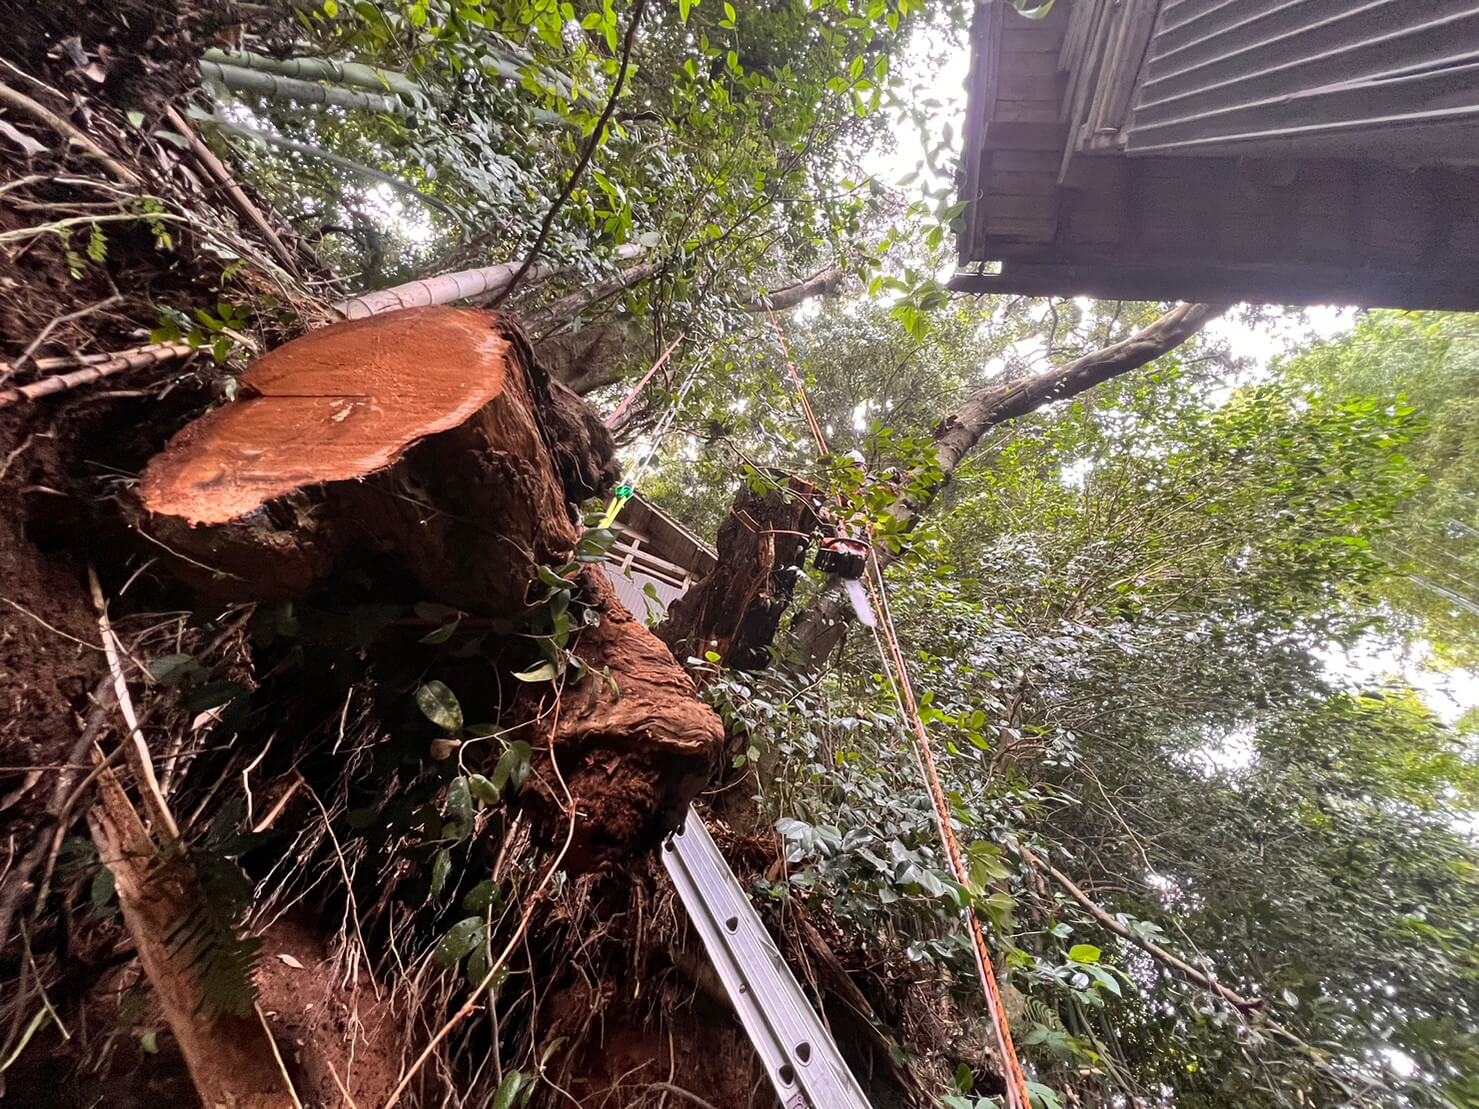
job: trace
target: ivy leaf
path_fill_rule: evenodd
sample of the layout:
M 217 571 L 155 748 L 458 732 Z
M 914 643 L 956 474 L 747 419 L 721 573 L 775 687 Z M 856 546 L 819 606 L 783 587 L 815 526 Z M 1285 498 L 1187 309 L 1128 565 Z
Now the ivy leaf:
M 456 631 L 460 623 L 461 617 L 460 612 L 456 617 L 422 637 L 419 641 L 424 644 L 431 645 L 437 645 L 448 641 Z
M 450 733 L 456 734 L 462 730 L 464 721 L 463 713 L 459 701 L 449 688 L 442 682 L 434 680 L 418 686 L 415 697 L 418 707 L 427 718 Z
M 482 914 L 492 907 L 502 904 L 502 896 L 500 884 L 492 879 L 485 879 L 473 887 L 465 896 L 462 903 L 464 909 L 471 913 Z
M 497 804 L 501 797 L 501 790 L 488 778 L 480 774 L 475 774 L 468 777 L 467 781 L 469 790 L 473 798 L 487 805 Z
M 1094 964 L 1100 961 L 1103 952 L 1096 946 L 1088 944 L 1077 944 L 1070 949 L 1068 956 L 1072 961 L 1082 964 Z
M 497 790 L 502 791 L 506 783 L 516 792 L 521 788 L 528 776 L 532 749 L 527 742 L 517 741 L 512 742 L 496 764 L 492 777 L 492 783 Z
M 460 775 L 452 781 L 448 788 L 447 801 L 447 813 L 448 817 L 464 825 L 471 825 L 474 815 L 469 778 Z

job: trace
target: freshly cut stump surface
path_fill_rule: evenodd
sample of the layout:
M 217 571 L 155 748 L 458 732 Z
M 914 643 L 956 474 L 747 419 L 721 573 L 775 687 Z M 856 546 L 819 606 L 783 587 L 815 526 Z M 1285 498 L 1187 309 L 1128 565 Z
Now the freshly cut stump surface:
M 143 513 L 136 523 L 168 556 L 176 574 L 216 601 L 283 600 L 306 593 L 354 551 L 376 549 L 403 565 L 428 595 L 485 615 L 510 615 L 522 610 L 536 566 L 568 560 L 579 535 L 571 506 L 608 488 L 616 473 L 611 436 L 591 409 L 538 368 L 522 331 L 501 316 L 476 310 L 428 307 L 336 324 L 278 348 L 253 365 L 241 378 L 242 397 L 192 422 L 147 466 L 139 488 Z
M 145 471 L 140 493 L 151 512 L 182 518 L 195 525 L 228 523 L 277 498 L 311 485 L 362 478 L 389 467 L 419 440 L 458 427 L 502 393 L 509 375 L 511 344 L 483 312 L 436 308 L 407 311 L 332 325 L 272 351 L 251 366 L 239 381 L 244 398 L 219 408 L 185 428 Z

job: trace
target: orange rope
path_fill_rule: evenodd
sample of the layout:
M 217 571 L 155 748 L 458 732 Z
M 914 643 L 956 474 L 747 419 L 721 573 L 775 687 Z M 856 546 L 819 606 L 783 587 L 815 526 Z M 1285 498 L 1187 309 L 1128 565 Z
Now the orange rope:
M 666 362 L 674 350 L 685 337 L 681 335 L 672 342 L 649 370 L 623 400 L 612 415 L 606 421 L 606 427 L 615 428 L 629 407 L 656 373 Z
M 766 309 L 778 340 L 791 378 L 796 388 L 804 413 L 821 455 L 831 455 L 825 436 L 810 404 L 806 390 L 792 359 L 775 315 L 767 301 Z
M 885 593 L 883 575 L 869 527 L 869 567 L 873 573 L 864 575 L 889 651 L 886 655 L 881 640 L 877 643 L 896 699 L 908 719 L 917 742 L 917 750 L 935 812 L 936 827 L 944 845 L 953 875 L 962 887 L 969 888 L 969 875 L 953 826 L 948 801 L 942 786 L 926 728 L 919 709 Z M 973 907 L 967 906 L 963 913 L 968 925 L 977 969 L 1004 1068 L 1008 1109 L 1031 1109 L 1031 1100 L 1022 1066 L 1016 1050 L 983 929 Z M 822 456 L 831 453 L 775 316 L 767 304 L 767 310 L 808 423 Z M 839 493 L 838 506 L 846 507 Z

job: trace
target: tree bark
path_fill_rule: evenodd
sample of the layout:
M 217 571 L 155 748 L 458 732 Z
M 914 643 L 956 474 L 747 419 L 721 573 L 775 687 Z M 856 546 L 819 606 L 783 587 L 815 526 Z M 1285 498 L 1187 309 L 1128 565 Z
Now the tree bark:
M 1121 341 L 1029 378 L 983 387 L 937 424 L 934 435 L 937 462 L 945 478 L 919 501 L 899 501 L 893 513 L 908 531 L 939 495 L 965 457 L 991 428 L 1031 413 L 1049 403 L 1080 394 L 1101 383 L 1141 367 L 1179 346 L 1225 309 L 1226 305 L 1180 304 L 1143 329 Z M 792 626 L 804 667 L 827 655 L 839 644 L 853 615 L 849 603 L 834 590 L 821 595 L 816 602 L 796 617 Z M 876 552 L 881 569 L 899 557 L 885 547 Z
M 528 314 L 525 321 L 532 330 L 541 335 L 576 318 L 584 310 L 653 277 L 659 270 L 658 263 L 649 261 L 628 267 L 612 278 L 561 297 Z
M 111 771 L 102 766 L 99 786 L 101 799 L 87 817 L 101 859 L 114 876 L 119 905 L 140 962 L 189 1069 L 192 1080 L 205 1106 L 229 1106 L 235 1109 L 291 1109 L 295 1100 L 263 1023 L 246 1015 L 210 1014 L 191 959 L 192 949 L 173 950 L 168 940 L 202 898 L 189 865 L 181 857 L 165 861 Z
M 793 478 L 789 491 L 771 490 L 758 494 L 747 488 L 741 490 L 717 536 L 719 559 L 714 571 L 670 607 L 666 619 L 655 631 L 679 660 L 717 652 L 724 665 L 741 670 L 759 670 L 770 664 L 770 648 L 790 600 L 819 520 L 809 501 L 816 491 Z
M 529 719 L 528 735 L 515 731 L 537 748 L 547 747 L 558 764 L 558 777 L 548 760 L 536 761 L 523 804 L 532 811 L 550 839 L 557 841 L 567 828 L 569 804 L 575 815 L 567 864 L 578 873 L 644 849 L 655 849 L 709 782 L 716 768 L 725 733 L 717 716 L 699 697 L 693 680 L 658 639 L 624 607 L 603 570 L 588 568 L 578 578 L 584 600 L 601 616 L 598 623 L 581 631 L 571 649 L 592 672 L 583 683 L 560 694 L 557 713 L 543 712 L 547 687 L 525 690 L 511 716 Z
M 764 312 L 768 306 L 773 311 L 782 311 L 797 307 L 804 301 L 812 297 L 833 297 L 838 295 L 846 279 L 846 274 L 841 269 L 830 268 L 819 272 L 811 277 L 768 294 L 756 293 L 751 296 L 748 306 L 750 312 Z

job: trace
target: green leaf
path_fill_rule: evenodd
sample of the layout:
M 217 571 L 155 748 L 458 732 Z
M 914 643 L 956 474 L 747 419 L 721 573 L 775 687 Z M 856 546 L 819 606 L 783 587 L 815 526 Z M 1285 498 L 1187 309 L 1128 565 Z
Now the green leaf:
M 544 661 L 523 672 L 517 672 L 513 675 L 517 680 L 530 683 L 536 683 L 554 680 L 557 675 L 557 670 L 554 663 L 548 661 Z
M 961 1063 L 958 1067 L 954 1077 L 954 1085 L 960 1093 L 967 1094 L 972 1091 L 975 1081 L 975 1075 L 973 1070 L 967 1063 Z
M 1102 955 L 1101 949 L 1093 945 L 1087 944 L 1079 944 L 1072 947 L 1068 954 L 1069 959 L 1076 963 L 1087 964 L 1099 963 Z
M 102 866 L 94 877 L 90 887 L 90 900 L 96 910 L 103 910 L 112 902 L 116 889 L 116 880 L 112 871 L 106 866 Z
M 520 1071 L 511 1071 L 506 1074 L 495 1095 L 493 1102 L 493 1109 L 511 1109 L 520 1093 L 531 1080 Z
M 447 798 L 447 816 L 469 827 L 473 823 L 474 815 L 469 779 L 460 775 L 449 784 Z
M 692 7 L 698 0 L 679 0 L 679 7 L 680 21 L 685 24 L 687 23 L 690 13 Z
M 484 922 L 481 917 L 473 916 L 457 921 L 443 937 L 432 953 L 433 960 L 442 967 L 454 966 L 476 948 L 482 944 L 484 935 Z
M 475 799 L 489 806 L 498 803 L 501 798 L 501 792 L 490 779 L 480 774 L 473 774 L 467 779 L 470 792 Z
M 502 896 L 500 884 L 492 879 L 485 879 L 473 887 L 465 896 L 462 903 L 464 909 L 471 913 L 483 914 L 490 908 L 502 904 Z
M 460 614 L 456 618 L 430 632 L 419 640 L 422 644 L 437 645 L 448 641 L 456 631 L 460 623 L 461 618 Z
M 496 764 L 492 777 L 492 781 L 495 787 L 501 790 L 506 782 L 515 792 L 521 789 L 529 773 L 532 748 L 526 741 L 512 742 Z
M 449 733 L 456 734 L 462 731 L 464 720 L 462 709 L 456 697 L 444 683 L 435 680 L 419 685 L 415 695 L 416 702 L 423 715 Z
M 442 848 L 436 854 L 433 860 L 429 892 L 429 899 L 434 900 L 439 897 L 444 888 L 450 873 L 451 862 L 450 851 L 446 848 Z
M 178 653 L 159 657 L 150 661 L 147 668 L 150 674 L 163 685 L 173 686 L 196 676 L 205 674 L 204 670 L 196 661 L 192 654 Z

